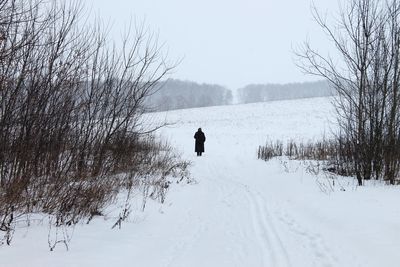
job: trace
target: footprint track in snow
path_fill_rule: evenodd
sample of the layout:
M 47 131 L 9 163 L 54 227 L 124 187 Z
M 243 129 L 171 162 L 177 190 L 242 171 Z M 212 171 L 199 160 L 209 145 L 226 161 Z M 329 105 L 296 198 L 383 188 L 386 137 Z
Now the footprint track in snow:
M 276 214 L 277 218 L 285 225 L 286 225 L 290 232 L 298 236 L 302 243 L 311 251 L 314 256 L 315 260 L 315 266 L 331 267 L 338 265 L 337 260 L 332 254 L 330 250 L 326 245 L 321 235 L 312 232 L 304 227 L 300 224 L 291 216 L 286 212 L 278 212 L 277 210 Z
M 195 230 L 189 234 L 176 238 L 178 239 L 173 246 L 169 249 L 168 256 L 164 261 L 163 266 L 169 267 L 173 267 L 175 262 L 187 251 L 189 251 L 194 244 L 201 236 L 207 229 L 207 225 L 202 221 L 200 217 L 197 217 L 196 221 L 199 222 L 195 226 Z M 193 222 L 192 218 L 196 217 L 191 213 L 193 212 L 189 212 L 185 217 L 185 219 L 181 220 L 180 224 L 180 228 L 185 229 L 187 222 Z

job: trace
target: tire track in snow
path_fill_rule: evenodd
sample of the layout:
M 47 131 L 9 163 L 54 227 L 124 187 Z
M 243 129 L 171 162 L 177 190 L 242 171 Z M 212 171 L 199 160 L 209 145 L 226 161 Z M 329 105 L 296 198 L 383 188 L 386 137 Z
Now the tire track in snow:
M 263 266 L 283 266 L 290 267 L 292 266 L 290 260 L 287 250 L 285 247 L 273 222 L 265 201 L 259 193 L 255 191 L 251 191 L 247 186 L 245 192 L 247 193 L 250 205 L 257 207 L 252 209 L 252 217 L 255 222 L 255 231 L 257 235 L 260 231 L 261 235 L 262 243 L 267 244 L 267 248 L 271 257 L 271 261 L 268 265 L 265 261 Z
M 269 237 L 269 234 L 261 217 L 258 215 L 259 211 L 259 206 L 257 206 L 256 202 L 251 198 L 249 193 L 247 193 L 248 203 L 249 201 L 251 217 L 253 225 L 253 230 L 258 241 L 259 245 L 261 249 L 262 262 L 262 266 L 277 266 L 277 260 L 275 256 L 275 250 Z M 265 254 L 268 253 L 269 257 Z
M 238 176 L 227 171 L 235 168 L 229 168 L 224 164 L 216 164 L 214 160 L 211 165 L 209 170 L 212 171 L 219 179 L 211 179 L 213 184 L 218 185 L 220 193 L 226 191 L 225 188 L 234 186 L 237 190 L 237 192 L 242 192 L 244 198 L 248 203 L 250 208 L 249 210 L 252 223 L 252 231 L 254 234 L 258 244 L 261 255 L 262 266 L 287 267 L 292 267 L 288 253 L 275 227 L 265 201 L 261 195 L 261 194 L 256 191 L 251 190 L 247 185 L 226 177 L 235 177 L 239 180 Z
M 270 207 L 260 192 L 241 182 L 238 174 L 231 171 L 235 168 L 231 168 L 224 163 L 215 161 L 208 162 L 207 171 L 207 178 L 210 190 L 217 190 L 219 197 L 218 201 L 222 201 L 223 199 L 233 197 L 237 198 L 241 196 L 247 201 L 251 220 L 251 230 L 254 234 L 253 239 L 257 242 L 261 257 L 261 266 L 292 267 L 291 258 L 283 240 L 280 235 L 278 229 L 284 230 L 287 233 L 291 233 L 296 236 L 300 243 L 305 245 L 306 253 L 310 253 L 314 262 L 314 266 L 324 266 L 328 267 L 333 266 L 337 263 L 337 259 L 332 255 L 321 236 L 309 231 L 298 222 L 295 221 L 286 211 L 272 205 L 272 211 L 270 211 Z M 234 206 L 231 200 L 226 200 L 227 203 Z M 246 257 L 246 254 L 239 257 Z
M 256 238 L 261 250 L 263 251 L 262 258 L 263 266 L 292 266 L 291 258 L 281 237 L 275 226 L 276 224 L 287 233 L 291 233 L 294 238 L 300 240 L 300 243 L 305 245 L 306 253 L 310 254 L 315 266 L 320 266 L 329 267 L 336 266 L 338 261 L 336 257 L 332 254 L 321 235 L 309 230 L 300 223 L 294 220 L 289 214 L 286 209 L 283 209 L 273 206 L 272 212 L 270 212 L 266 201 L 260 192 L 239 181 L 241 180 L 237 173 L 233 174 L 229 171 L 235 168 L 229 168 L 224 164 L 225 168 L 221 167 L 222 164 L 215 170 L 222 174 L 218 180 L 222 179 L 225 183 L 234 184 L 242 190 L 245 194 L 249 204 L 253 227 L 256 234 Z

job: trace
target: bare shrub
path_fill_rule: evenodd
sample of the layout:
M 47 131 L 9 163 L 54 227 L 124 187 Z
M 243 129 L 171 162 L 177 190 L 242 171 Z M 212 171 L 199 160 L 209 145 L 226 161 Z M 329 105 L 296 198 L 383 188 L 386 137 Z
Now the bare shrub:
M 334 140 L 326 140 L 315 142 L 296 142 L 290 139 L 284 147 L 283 142 L 279 141 L 273 142 L 269 142 L 264 146 L 260 146 L 258 150 L 258 158 L 266 161 L 274 157 L 286 156 L 293 160 L 327 160 L 331 158 L 334 154 L 336 147 Z
M 131 167 L 125 170 L 123 174 L 120 178 L 122 188 L 121 191 L 126 193 L 125 202 L 124 206 L 117 220 L 112 228 L 118 227 L 120 228 L 123 221 L 126 220 L 131 212 L 131 207 L 130 205 L 132 197 L 136 196 L 135 191 L 142 195 L 142 202 L 141 209 L 145 209 L 148 198 L 164 203 L 166 196 L 171 184 L 184 182 L 189 183 L 193 182 L 188 169 L 190 162 L 182 160 L 180 156 L 166 143 L 160 142 L 155 142 L 151 138 L 143 145 L 145 153 L 142 154 L 141 160 L 136 162 L 136 165 L 128 165 Z
M 262 159 L 266 161 L 270 160 L 271 158 L 278 157 L 283 155 L 283 143 L 279 141 L 275 141 L 277 142 L 267 142 L 266 145 L 262 146 L 259 146 L 258 151 L 258 159 Z
M 274 157 L 284 156 L 289 158 L 291 160 L 309 161 L 318 162 L 316 163 L 308 164 L 308 171 L 313 174 L 319 173 L 323 171 L 343 176 L 356 176 L 357 171 L 355 166 L 352 147 L 352 143 L 344 137 L 338 137 L 330 139 L 323 139 L 322 141 L 308 142 L 296 142 L 292 140 L 287 142 L 286 146 L 283 146 L 281 141 L 276 141 L 276 143 L 270 142 L 269 141 L 265 147 L 260 146 L 258 150 L 258 158 L 267 161 Z M 384 166 L 388 164 L 383 157 L 381 164 Z M 376 178 L 384 176 L 384 173 L 379 173 Z M 400 179 L 396 178 L 394 183 L 399 183 Z M 400 173 L 398 172 L 395 177 L 400 177 Z M 384 167 L 380 171 L 385 172 Z M 314 167 L 318 165 L 318 169 Z
M 101 215 L 104 208 L 114 202 L 122 190 L 134 188 L 143 192 L 146 198 L 152 196 L 162 202 L 165 197 L 167 176 L 186 172 L 187 163 L 183 162 L 166 146 L 161 146 L 151 135 L 156 128 L 143 130 L 140 119 L 146 111 L 143 104 L 146 98 L 157 90 L 160 80 L 170 72 L 173 66 L 166 61 L 157 42 L 157 37 L 142 25 L 137 25 L 128 32 L 119 45 L 109 40 L 99 25 L 81 24 L 83 6 L 80 2 L 15 0 L 7 1 L 0 0 L 0 232 L 4 233 L 4 242 L 10 244 L 17 219 L 33 213 L 47 214 L 51 217 L 50 224 L 55 227 L 70 227 L 84 220 L 88 222 L 96 215 Z M 52 250 L 58 242 L 57 238 L 48 244 Z

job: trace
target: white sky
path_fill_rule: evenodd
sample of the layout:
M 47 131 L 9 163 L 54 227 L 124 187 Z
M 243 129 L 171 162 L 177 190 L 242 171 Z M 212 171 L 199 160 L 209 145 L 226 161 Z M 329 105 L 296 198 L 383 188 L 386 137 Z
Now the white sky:
M 192 80 L 198 82 L 216 83 L 227 86 L 233 89 L 252 83 L 282 83 L 315 80 L 315 77 L 305 75 L 294 65 L 292 48 L 300 44 L 308 37 L 317 48 L 326 49 L 328 42 L 313 20 L 310 12 L 311 0 L 156 0 L 87 0 L 87 6 L 95 13 L 113 25 L 113 34 L 122 32 L 124 23 L 128 23 L 134 17 L 140 20 L 145 19 L 147 25 L 153 30 L 159 32 L 160 41 L 165 42 L 169 52 L 169 58 L 175 60 L 184 58 L 171 77 L 182 79 Z M 331 0 L 315 0 L 316 5 L 322 12 L 335 10 L 337 6 L 337 1 Z

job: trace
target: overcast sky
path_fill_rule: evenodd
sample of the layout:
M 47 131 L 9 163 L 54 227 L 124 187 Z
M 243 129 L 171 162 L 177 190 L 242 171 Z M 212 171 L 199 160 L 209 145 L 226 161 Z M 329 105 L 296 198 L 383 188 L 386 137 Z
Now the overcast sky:
M 227 86 L 233 89 L 253 83 L 286 83 L 290 82 L 315 80 L 316 78 L 302 74 L 293 61 L 292 48 L 300 44 L 308 37 L 318 47 L 322 49 L 327 47 L 328 42 L 313 20 L 310 9 L 311 0 L 163 0 L 90 0 L 88 6 L 95 13 L 113 25 L 113 34 L 121 33 L 124 24 L 130 21 L 133 16 L 140 20 L 145 19 L 147 25 L 153 30 L 159 32 L 160 40 L 165 43 L 169 51 L 169 59 L 184 59 L 171 77 L 199 82 L 216 83 Z M 316 5 L 322 12 L 336 10 L 337 2 L 333 0 L 316 0 Z

